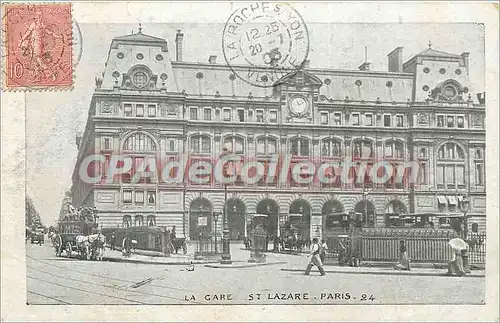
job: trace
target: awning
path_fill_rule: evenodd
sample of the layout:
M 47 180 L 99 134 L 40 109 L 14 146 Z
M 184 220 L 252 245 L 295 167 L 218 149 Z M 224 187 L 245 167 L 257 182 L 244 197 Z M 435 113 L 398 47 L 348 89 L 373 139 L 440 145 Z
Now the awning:
M 254 214 L 253 217 L 268 217 L 268 215 L 266 214 Z
M 437 196 L 438 202 L 440 204 L 446 204 L 446 200 L 445 196 Z
M 304 215 L 297 213 L 291 213 L 290 212 L 289 217 L 301 217 Z
M 447 196 L 449 204 L 452 205 L 457 205 L 457 201 L 455 196 Z

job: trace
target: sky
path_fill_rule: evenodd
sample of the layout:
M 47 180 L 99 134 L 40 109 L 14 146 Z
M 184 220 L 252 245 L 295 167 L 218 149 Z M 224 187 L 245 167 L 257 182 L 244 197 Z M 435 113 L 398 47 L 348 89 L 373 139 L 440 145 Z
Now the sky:
M 221 5 L 216 10 L 207 3 L 191 3 L 187 5 L 169 4 L 170 11 L 159 3 L 142 6 L 138 4 L 116 7 L 107 3 L 98 3 L 99 9 L 82 3 L 74 6 L 74 18 L 78 23 L 82 33 L 80 45 L 82 49 L 81 57 L 75 69 L 75 82 L 73 91 L 55 92 L 26 92 L 26 128 L 27 152 L 26 168 L 27 193 L 32 199 L 45 225 L 56 224 L 65 190 L 71 189 L 71 178 L 77 155 L 75 140 L 76 132 L 82 132 L 85 126 L 90 102 L 95 86 L 94 78 L 102 73 L 112 38 L 137 32 L 139 20 L 142 24 L 143 33 L 167 39 L 170 58 L 174 59 L 175 48 L 174 43 L 176 30 L 180 29 L 185 34 L 183 60 L 191 62 L 207 62 L 210 55 L 217 55 L 218 62 L 222 62 L 221 39 L 225 21 L 240 3 Z M 310 52 L 308 57 L 311 67 L 343 69 L 356 69 L 364 60 L 366 46 L 372 71 L 387 71 L 387 54 L 400 45 L 404 47 L 403 57 L 405 61 L 417 53 L 428 48 L 430 40 L 434 49 L 457 54 L 470 51 L 470 76 L 472 93 L 484 91 L 484 30 L 481 24 L 463 23 L 459 24 L 409 23 L 400 15 L 391 14 L 393 23 L 333 23 L 324 21 L 346 21 L 345 17 L 330 8 L 326 10 L 321 6 L 309 3 L 305 5 L 294 4 L 295 9 L 303 16 L 309 30 Z M 329 19 L 325 12 L 329 12 L 333 18 Z M 97 12 L 108 15 L 103 18 Z M 353 15 L 352 9 L 347 16 Z M 404 16 L 412 15 L 407 12 Z

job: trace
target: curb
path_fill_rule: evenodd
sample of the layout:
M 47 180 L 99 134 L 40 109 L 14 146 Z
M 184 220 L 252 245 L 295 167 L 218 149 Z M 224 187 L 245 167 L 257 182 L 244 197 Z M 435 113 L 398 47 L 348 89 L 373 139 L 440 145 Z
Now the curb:
M 365 271 L 361 272 L 351 271 L 347 271 L 329 270 L 325 268 L 325 272 L 328 273 L 351 274 L 374 275 L 387 275 L 420 276 L 451 277 L 444 273 L 434 273 L 414 272 L 402 271 L 386 272 L 388 271 L 380 272 L 373 272 Z M 468 274 L 461 277 L 482 278 L 486 276 L 483 274 Z M 304 272 L 304 269 L 296 269 L 282 268 L 281 271 L 300 272 Z
M 282 264 L 286 264 L 286 262 L 268 262 L 266 263 L 254 263 L 237 265 L 231 264 L 227 265 L 219 264 L 207 264 L 203 265 L 206 267 L 213 268 L 248 268 L 265 266 Z
M 195 260 L 191 261 L 175 262 L 159 262 L 155 261 L 139 260 L 135 259 L 117 258 L 103 257 L 103 261 L 113 262 L 134 263 L 141 264 L 162 265 L 180 265 L 187 266 L 191 264 L 195 265 L 198 264 L 204 264 L 217 263 L 217 261 L 207 261 Z

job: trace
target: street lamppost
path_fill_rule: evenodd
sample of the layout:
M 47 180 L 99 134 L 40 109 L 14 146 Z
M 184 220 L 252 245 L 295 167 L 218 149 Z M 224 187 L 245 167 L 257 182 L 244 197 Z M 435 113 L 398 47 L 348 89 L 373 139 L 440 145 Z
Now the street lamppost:
M 467 240 L 468 236 L 468 214 L 470 203 L 470 201 L 467 196 L 462 199 L 462 201 L 460 204 L 460 208 L 464 216 L 464 221 L 463 219 L 464 227 L 464 240 Z
M 217 236 L 217 225 L 219 214 L 218 212 L 214 212 L 213 215 L 214 219 L 215 233 L 215 250 L 216 254 L 218 253 Z
M 368 226 L 368 222 L 367 209 L 367 200 L 368 192 L 367 188 L 363 188 L 363 191 L 364 207 L 365 225 Z
M 220 262 L 222 264 L 230 264 L 232 263 L 231 259 L 230 248 L 229 229 L 227 211 L 227 185 L 228 184 L 224 183 L 224 196 L 223 219 L 223 235 L 222 239 L 223 243 L 223 250 Z M 222 158 L 226 155 L 231 154 L 225 147 L 220 157 Z M 222 175 L 227 175 L 227 169 L 224 165 L 223 170 L 224 174 Z

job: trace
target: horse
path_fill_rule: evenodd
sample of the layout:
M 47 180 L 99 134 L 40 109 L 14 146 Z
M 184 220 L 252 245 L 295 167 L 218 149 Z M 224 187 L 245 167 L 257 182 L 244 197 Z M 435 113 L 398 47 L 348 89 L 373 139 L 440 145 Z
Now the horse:
M 91 256 L 90 252 L 90 248 L 89 237 L 87 236 L 78 235 L 77 237 L 76 235 L 76 248 L 81 258 L 88 260 L 90 260 L 90 256 Z
M 103 258 L 104 251 L 106 242 L 106 238 L 103 234 L 99 232 L 98 234 L 94 234 L 89 236 L 89 240 L 91 252 L 91 259 L 100 260 L 104 259 Z

